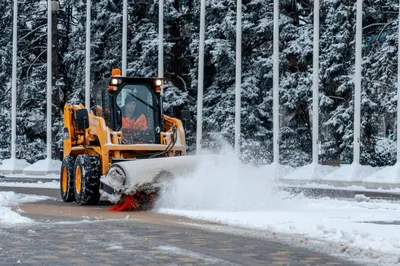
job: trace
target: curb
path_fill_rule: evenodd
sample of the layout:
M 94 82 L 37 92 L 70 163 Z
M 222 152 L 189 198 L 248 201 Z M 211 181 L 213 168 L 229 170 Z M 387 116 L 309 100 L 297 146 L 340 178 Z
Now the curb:
M 362 195 L 366 197 L 363 201 L 368 201 L 368 198 L 373 199 L 395 200 L 398 201 L 400 200 L 400 192 L 380 191 L 374 191 L 358 190 L 356 189 L 352 190 L 340 188 L 320 188 L 300 187 L 296 186 L 290 187 L 284 186 L 280 186 L 280 189 L 289 192 L 293 194 L 298 194 L 302 193 L 306 196 L 311 197 L 320 197 L 343 198 L 354 198 L 361 201 L 363 199 L 355 197 L 358 195 Z
M 59 182 L 59 179 L 53 178 L 38 178 L 20 177 L 10 177 L 0 176 L 0 182 L 8 182 L 27 183 L 36 183 L 40 182 L 45 183 L 50 183 L 55 181 Z

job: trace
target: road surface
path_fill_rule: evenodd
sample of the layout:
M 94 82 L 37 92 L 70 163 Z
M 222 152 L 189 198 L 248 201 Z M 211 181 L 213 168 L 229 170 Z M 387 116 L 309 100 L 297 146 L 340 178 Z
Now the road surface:
M 74 203 L 64 203 L 59 198 L 59 191 L 54 189 L 23 188 L 1 187 L 0 191 L 14 191 L 20 193 L 43 195 L 54 197 L 56 199 L 35 203 L 23 204 L 17 207 L 23 214 L 37 222 L 28 225 L 0 228 L 0 265 L 357 265 L 351 262 L 339 259 L 326 254 L 313 251 L 303 248 L 280 243 L 277 235 L 275 241 L 273 235 L 247 229 L 243 229 L 152 212 L 118 213 L 108 211 L 109 206 L 105 204 L 97 206 L 79 206 Z

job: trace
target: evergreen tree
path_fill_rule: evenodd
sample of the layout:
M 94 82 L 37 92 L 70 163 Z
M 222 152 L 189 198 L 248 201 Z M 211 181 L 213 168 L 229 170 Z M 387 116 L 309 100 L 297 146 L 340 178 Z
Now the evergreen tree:
M 396 116 L 396 110 L 397 82 L 397 74 L 396 70 L 397 62 L 397 50 L 398 30 L 397 26 L 398 20 L 398 4 L 387 0 L 386 1 L 366 3 L 363 21 L 364 25 L 363 59 L 362 100 L 362 133 L 361 142 L 362 148 L 361 159 L 361 163 L 376 166 L 382 166 L 395 163 L 395 157 L 393 153 L 395 149 L 394 143 L 385 139 L 389 134 L 394 132 Z M 384 145 L 384 149 L 380 148 Z
M 18 61 L 19 70 L 18 77 L 17 122 L 17 128 L 18 134 L 17 143 L 17 148 L 23 150 L 20 158 L 32 163 L 40 159 L 45 159 L 46 144 L 46 89 L 47 35 L 47 8 L 46 1 L 28 0 L 19 2 L 20 13 L 25 15 L 19 16 Z
M 321 3 L 320 58 L 320 84 L 322 87 L 320 105 L 320 112 L 321 130 L 320 134 L 322 147 L 322 161 L 338 163 L 341 159 L 347 161 L 351 161 L 353 140 L 353 119 L 354 107 L 353 94 L 354 90 L 355 34 L 356 8 L 355 1 L 330 1 Z
M 312 9 L 310 9 L 311 4 L 307 1 L 302 2 L 298 4 L 294 1 L 284 1 L 282 4 L 282 13 L 280 16 L 280 41 L 281 45 L 280 64 L 280 77 L 281 131 L 281 143 L 280 147 L 281 151 L 281 163 L 298 167 L 311 162 L 311 152 L 312 152 L 310 115 L 312 91 L 312 60 L 313 52 Z
M 5 11 L 0 14 L 0 27 L 3 29 L 0 33 L 0 133 L 0 160 L 8 157 L 10 153 L 11 131 L 11 113 L 9 112 L 11 104 L 11 80 L 12 58 L 12 35 L 13 5 L 12 1 L 6 0 L 8 1 L 1 1 L 0 8 Z
M 396 133 L 397 81 L 397 1 L 382 0 L 377 2 L 364 1 L 361 124 L 361 163 L 379 166 L 395 163 L 395 142 L 386 138 Z M 354 79 L 356 0 L 321 2 L 320 53 L 320 120 L 321 160 L 327 162 L 352 161 L 353 150 Z M 311 162 L 312 55 L 313 2 L 285 0 L 280 2 L 280 140 L 280 163 L 297 166 Z M 242 159 L 249 162 L 264 163 L 272 161 L 272 87 L 273 5 L 257 0 L 244 0 L 242 24 L 242 123 L 241 138 Z M 18 65 L 17 130 L 18 138 L 19 155 L 31 162 L 44 158 L 46 137 L 46 72 L 47 50 L 47 2 L 43 0 L 19 0 Z M 236 2 L 207 0 L 206 5 L 205 58 L 203 129 L 205 147 L 218 146 L 218 142 L 212 139 L 215 132 L 234 145 L 236 35 Z M 192 127 L 187 138 L 192 151 L 195 141 L 197 106 L 200 2 L 191 0 L 170 0 L 164 4 L 164 110 L 169 115 L 178 115 L 183 108 L 188 108 L 192 115 Z M 57 27 L 54 74 L 53 150 L 62 144 L 62 122 L 56 111 L 66 103 L 84 103 L 86 20 L 86 1 L 62 0 L 55 23 Z M 91 55 L 91 84 L 110 75 L 111 69 L 121 67 L 122 43 L 122 0 L 92 0 Z M 158 0 L 137 1 L 129 0 L 128 5 L 128 61 L 127 74 L 131 76 L 154 77 L 158 76 Z M 12 1 L 7 0 L 0 3 L 4 11 L 0 16 L 0 25 L 4 29 L 0 34 L 0 159 L 9 156 L 10 134 L 12 39 Z

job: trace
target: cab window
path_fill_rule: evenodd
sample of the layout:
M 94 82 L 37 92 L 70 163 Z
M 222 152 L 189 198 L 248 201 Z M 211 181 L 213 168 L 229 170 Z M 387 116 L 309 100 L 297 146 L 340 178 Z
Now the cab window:
M 107 127 L 111 126 L 110 125 L 110 109 L 109 105 L 110 101 L 109 94 L 107 90 L 108 83 L 108 79 L 104 79 L 96 83 L 94 87 L 95 91 L 94 98 L 94 104 L 92 108 L 93 111 L 96 116 L 100 116 L 104 118 Z
M 116 99 L 117 106 L 120 110 L 121 114 L 120 129 L 123 133 L 123 143 L 129 144 L 140 143 L 153 143 L 155 138 L 154 125 L 154 111 L 153 95 L 147 86 L 142 84 L 133 85 L 133 83 L 122 87 Z

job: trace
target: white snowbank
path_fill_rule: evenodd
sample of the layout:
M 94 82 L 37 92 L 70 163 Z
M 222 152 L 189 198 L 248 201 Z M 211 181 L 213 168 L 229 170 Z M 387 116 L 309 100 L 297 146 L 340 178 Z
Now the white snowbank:
M 24 223 L 29 223 L 33 222 L 31 219 L 24 217 L 17 213 L 11 210 L 11 206 L 12 207 L 16 206 L 21 203 L 33 202 L 47 199 L 49 197 L 42 196 L 19 194 L 12 192 L 0 192 L 0 227 L 8 226 L 13 225 Z
M 4 182 L 0 182 L 0 187 L 25 187 L 40 188 L 44 188 L 59 189 L 60 187 L 60 182 L 54 180 L 50 182 L 44 182 L 40 181 L 36 182 L 7 182 L 9 181 Z
M 319 180 L 336 170 L 339 168 L 337 167 L 332 166 L 317 164 L 319 163 L 313 163 L 306 165 L 295 170 L 287 175 L 283 176 L 282 179 L 287 180 L 302 181 L 306 181 Z
M 30 166 L 30 163 L 23 159 L 7 159 L 2 161 L 1 160 L 0 169 L 0 174 L 5 174 L 3 175 L 10 174 L 19 174 L 23 172 L 23 168 L 24 169 L 29 166 Z
M 396 187 L 400 187 L 400 162 L 397 162 L 395 165 L 386 167 L 365 179 L 362 183 L 367 187 L 381 187 L 385 188 Z
M 26 175 L 34 175 L 41 176 L 51 174 L 56 174 L 59 179 L 58 173 L 59 174 L 60 173 L 61 165 L 61 161 L 47 158 L 46 159 L 37 161 L 37 162 L 25 168 L 24 167 L 23 173 Z

